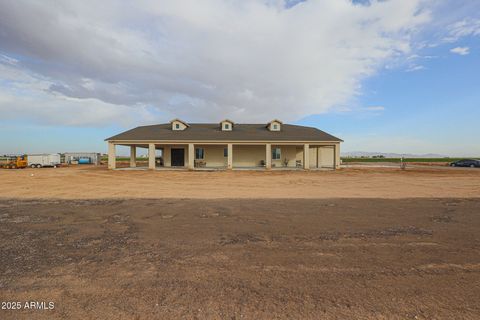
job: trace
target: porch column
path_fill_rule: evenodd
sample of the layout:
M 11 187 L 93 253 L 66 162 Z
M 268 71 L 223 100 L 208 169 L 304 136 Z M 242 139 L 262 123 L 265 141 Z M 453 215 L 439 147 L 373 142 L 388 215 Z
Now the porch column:
M 231 170 L 233 167 L 233 146 L 232 144 L 228 144 L 227 147 L 227 169 Z
M 338 169 L 340 166 L 340 143 L 334 145 L 334 169 Z
M 194 168 L 194 144 L 190 143 L 189 145 L 188 143 L 188 168 L 189 170 L 193 170 Z
M 136 168 L 136 146 L 130 146 L 130 167 L 134 168 L 135 166 Z
M 155 144 L 151 143 L 149 144 L 148 157 L 149 169 L 154 170 L 156 166 L 155 162 L 156 153 Z
M 266 170 L 271 169 L 272 161 L 272 153 L 271 144 L 266 144 Z
M 115 169 L 116 167 L 116 151 L 115 144 L 112 142 L 108 142 L 108 169 Z
M 304 144 L 304 162 L 304 168 L 305 170 L 309 170 L 310 169 L 310 165 L 309 148 L 309 144 Z
M 171 146 L 167 145 L 166 144 L 163 150 L 163 155 L 164 167 L 171 167 Z

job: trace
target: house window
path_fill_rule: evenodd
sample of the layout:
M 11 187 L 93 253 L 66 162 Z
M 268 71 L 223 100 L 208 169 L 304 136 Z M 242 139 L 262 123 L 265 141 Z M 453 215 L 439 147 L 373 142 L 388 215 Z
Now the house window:
M 278 125 L 276 124 L 274 124 L 273 127 L 274 130 L 278 130 Z
M 204 158 L 204 148 L 196 148 L 195 151 L 195 159 L 198 160 L 203 160 Z
M 175 126 L 176 129 L 180 129 L 180 124 L 176 123 Z
M 225 130 L 229 130 L 230 128 L 230 126 L 227 122 L 225 125 L 224 123 L 224 128 Z
M 280 160 L 281 158 L 281 149 L 279 148 L 272 148 L 272 159 L 275 160 Z
M 223 152 L 224 156 L 224 157 L 228 157 L 228 148 L 224 148 Z

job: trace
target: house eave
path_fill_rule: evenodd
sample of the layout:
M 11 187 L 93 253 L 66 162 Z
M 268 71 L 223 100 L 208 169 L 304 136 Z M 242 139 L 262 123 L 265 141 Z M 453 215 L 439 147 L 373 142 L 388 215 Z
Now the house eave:
M 191 143 L 198 144 L 223 144 L 221 145 L 230 144 L 295 144 L 335 144 L 345 142 L 341 139 L 337 140 L 155 140 L 151 139 L 147 140 L 135 140 L 113 139 L 104 139 L 108 142 L 113 142 L 117 144 L 146 144 L 150 143 L 161 144 L 187 144 Z

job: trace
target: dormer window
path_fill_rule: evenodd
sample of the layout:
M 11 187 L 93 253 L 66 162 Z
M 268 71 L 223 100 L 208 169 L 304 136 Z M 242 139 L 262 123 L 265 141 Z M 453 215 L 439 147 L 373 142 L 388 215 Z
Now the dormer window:
M 172 130 L 177 131 L 185 130 L 185 129 L 189 127 L 189 125 L 185 122 L 179 119 L 175 119 L 170 122 L 172 126 Z
M 233 129 L 234 124 L 233 121 L 226 119 L 222 121 L 221 120 L 220 125 L 221 131 L 232 131 Z
M 275 119 L 268 123 L 267 126 L 266 126 L 269 131 L 281 131 L 281 127 L 283 123 L 280 121 Z

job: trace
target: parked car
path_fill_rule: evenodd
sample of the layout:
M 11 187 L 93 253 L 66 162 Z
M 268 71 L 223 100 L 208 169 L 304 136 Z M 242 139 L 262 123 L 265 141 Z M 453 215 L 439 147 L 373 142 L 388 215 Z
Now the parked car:
M 480 167 L 480 160 L 472 159 L 464 159 L 460 160 L 450 163 L 450 166 L 455 167 Z

